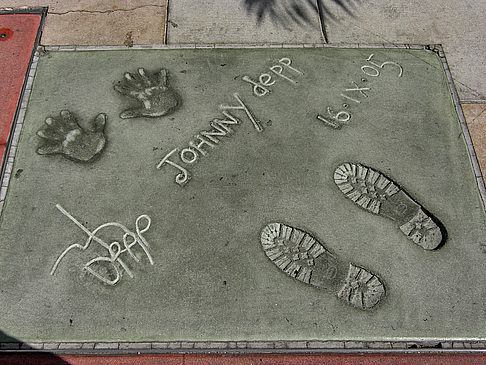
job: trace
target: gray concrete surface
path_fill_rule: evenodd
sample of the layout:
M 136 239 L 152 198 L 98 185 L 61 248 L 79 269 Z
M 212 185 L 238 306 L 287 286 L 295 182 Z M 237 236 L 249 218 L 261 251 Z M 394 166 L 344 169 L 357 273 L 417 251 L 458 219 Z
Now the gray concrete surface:
M 160 44 L 164 43 L 165 35 L 165 17 L 167 4 L 166 0 L 57 0 L 0 0 L 0 8 L 12 7 L 17 8 L 23 6 L 34 7 L 43 6 L 48 7 L 48 15 L 45 20 L 41 42 L 44 45 L 105 45 Z
M 327 30 L 330 43 L 416 43 L 425 44 L 442 43 L 457 88 L 462 101 L 486 101 L 486 46 L 486 2 L 482 0 L 450 0 L 446 1 L 420 0 L 405 1 L 395 0 L 388 1 L 378 0 L 368 0 L 363 2 L 356 8 L 355 17 L 349 17 L 338 8 L 333 7 L 336 14 L 340 14 L 338 22 L 329 23 Z
M 321 0 L 328 10 L 325 23 L 325 29 L 329 43 L 415 43 L 426 44 L 439 43 L 443 44 L 461 100 L 466 101 L 486 101 L 486 76 L 483 68 L 486 63 L 486 2 L 482 0 L 449 0 L 445 2 L 432 0 L 392 1 L 372 0 L 356 2 L 348 10 L 352 15 L 344 11 L 331 0 Z M 306 1 L 283 0 L 274 2 L 274 8 L 281 22 L 274 22 L 270 16 L 265 16 L 259 25 L 255 11 L 248 12 L 243 0 L 207 0 L 194 2 L 186 0 L 171 0 L 169 4 L 168 31 L 168 43 L 236 43 L 267 42 L 284 43 L 323 42 L 319 18 Z M 286 15 L 286 11 L 292 12 L 292 3 L 300 4 L 309 14 L 309 23 L 299 25 Z M 269 4 L 273 2 L 262 0 L 253 2 L 257 4 Z M 335 18 L 329 16 L 329 11 Z
M 319 25 L 319 19 L 317 13 L 307 9 L 308 22 L 302 21 L 299 25 L 285 14 L 285 10 L 290 1 L 285 0 L 277 3 L 275 10 L 279 16 L 273 18 L 267 12 L 262 18 L 262 22 L 258 23 L 257 8 L 253 7 L 250 13 L 243 2 L 239 0 L 200 0 L 196 2 L 189 0 L 169 1 L 167 35 L 168 44 L 187 43 L 293 43 L 319 43 L 323 41 Z
M 34 341 L 171 341 L 279 340 L 472 338 L 486 337 L 483 323 L 486 317 L 482 304 L 486 286 L 482 277 L 484 260 L 479 243 L 486 232 L 483 209 L 441 62 L 434 53 L 421 50 L 331 49 L 238 49 L 51 52 L 41 57 L 28 108 L 1 223 L 1 299 L 7 309 L 2 330 L 18 339 Z M 265 257 L 259 241 L 260 230 L 271 221 L 283 221 L 311 232 L 341 258 L 368 268 L 385 280 L 388 297 L 372 311 L 357 310 L 336 298 L 335 293 L 317 289 L 287 277 Z M 427 252 L 407 239 L 394 223 L 361 210 L 342 195 L 333 180 L 333 169 L 344 161 L 357 161 L 373 166 L 389 175 L 445 224 L 449 238 L 438 251 Z M 155 263 L 132 263 L 133 279 L 125 274 L 116 286 L 104 285 L 81 269 L 90 257 L 75 251 L 65 257 L 54 276 L 49 274 L 57 256 L 70 244 L 84 242 L 87 236 L 54 206 L 60 204 L 90 230 L 106 222 L 120 222 L 133 230 L 136 216 L 149 214 L 153 224 L 145 234 Z M 106 129 L 108 143 L 99 160 L 86 166 L 57 156 L 40 156 L 35 153 L 39 139 L 36 134 L 46 118 L 67 107 L 85 121 L 103 111 L 108 117 Z M 182 107 L 169 116 L 157 119 L 121 120 L 119 116 L 129 102 L 112 88 L 126 71 L 135 72 L 139 66 L 151 71 L 163 67 L 169 70 L 171 86 L 182 96 Z M 265 129 L 258 133 L 244 111 L 233 111 L 242 122 L 233 133 L 190 168 L 193 178 L 183 187 L 176 184 L 174 167 L 154 168 L 170 149 L 186 147 L 198 131 L 208 129 L 210 121 L 221 116 L 220 104 L 234 105 L 234 92 L 238 92 Z M 279 77 L 268 95 L 258 97 L 243 76 L 257 78 L 285 56 L 305 75 L 288 72 L 298 84 Z M 344 107 L 353 118 L 338 131 L 327 127 L 315 117 L 329 107 L 335 112 Z M 403 76 L 396 65 L 386 63 L 377 76 L 365 76 L 361 69 L 372 52 L 377 62 L 395 62 L 403 66 Z M 367 97 L 359 93 L 345 108 L 342 94 L 354 81 L 366 87 Z

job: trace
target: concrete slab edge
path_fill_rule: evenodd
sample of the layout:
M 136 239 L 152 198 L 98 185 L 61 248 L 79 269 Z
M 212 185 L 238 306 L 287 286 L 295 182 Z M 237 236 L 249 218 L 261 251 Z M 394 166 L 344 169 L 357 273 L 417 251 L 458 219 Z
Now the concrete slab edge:
M 430 50 L 435 46 L 416 44 L 392 44 L 388 43 L 378 44 L 364 44 L 342 43 L 308 43 L 296 44 L 274 43 L 249 43 L 244 44 L 236 43 L 211 43 L 205 44 L 199 43 L 197 44 L 190 43 L 186 44 L 163 44 L 141 45 L 134 45 L 130 47 L 121 45 L 103 46 L 76 46 L 68 45 L 46 46 L 41 46 L 43 51 L 81 51 L 100 50 L 98 51 L 109 50 L 140 49 L 144 50 L 149 49 L 200 49 L 239 48 L 243 49 L 252 48 L 370 48 L 393 49 L 421 49 Z
M 48 7 L 34 7 L 22 6 L 24 7 L 14 8 L 10 7 L 0 8 L 0 15 L 5 14 L 36 14 L 44 16 L 44 18 L 47 13 L 48 9 Z
M 478 187 L 478 191 L 483 204 L 483 208 L 486 212 L 486 189 L 484 180 L 477 157 L 467 125 L 465 117 L 460 103 L 459 96 L 454 84 L 451 72 L 450 71 L 445 54 L 441 45 L 435 45 L 435 50 L 439 57 L 442 63 L 448 82 L 453 104 L 457 113 L 463 136 L 468 152 L 468 153 Z
M 296 353 L 354 353 L 358 352 L 373 353 L 408 353 L 416 351 L 422 353 L 453 352 L 471 353 L 486 352 L 486 340 L 446 340 L 436 339 L 434 340 L 410 341 L 405 340 L 401 341 L 314 340 L 274 341 L 205 341 L 129 342 L 0 342 L 0 352 L 48 352 L 70 354 L 85 354 L 90 353 L 97 354 L 110 352 L 115 353 L 196 353 Z

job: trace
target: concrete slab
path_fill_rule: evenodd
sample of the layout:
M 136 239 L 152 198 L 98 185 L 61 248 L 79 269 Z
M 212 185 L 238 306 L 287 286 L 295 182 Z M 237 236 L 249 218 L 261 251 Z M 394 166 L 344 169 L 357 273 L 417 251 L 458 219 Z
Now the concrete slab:
M 4 149 L 9 137 L 11 125 L 13 121 L 22 88 L 32 53 L 41 19 L 41 15 L 27 14 L 4 14 L 0 16 L 0 61 L 3 67 L 0 70 L 0 82 L 2 93 L 2 108 L 0 108 L 0 165 Z
M 220 49 L 111 50 L 107 51 L 49 51 L 40 58 L 12 173 L 0 227 L 1 300 L 7 309 L 3 331 L 23 341 L 237 341 L 237 346 L 251 340 L 264 344 L 274 340 L 375 340 L 443 338 L 485 338 L 485 313 L 481 308 L 486 287 L 480 243 L 486 232 L 484 211 L 441 61 L 434 52 L 419 50 L 307 48 L 293 49 Z M 415 228 L 366 212 L 346 197 L 334 176 L 335 168 L 347 160 L 373 166 L 398 184 L 445 225 L 444 242 L 437 250 L 424 250 L 420 232 L 435 226 L 430 219 L 412 218 Z M 312 258 L 297 268 L 286 261 L 277 262 L 264 239 L 272 234 L 264 229 L 270 222 L 282 222 L 281 232 L 293 232 L 283 246 L 295 241 L 300 231 L 308 232 L 298 253 Z M 385 203 L 398 214 L 419 208 L 381 177 L 376 188 Z M 352 280 L 355 267 L 347 268 L 348 260 L 365 269 L 356 275 L 369 278 L 360 284 Z M 332 260 L 309 237 L 313 237 L 336 255 Z M 369 296 L 383 281 L 387 295 Z M 321 273 L 308 276 L 301 268 L 305 264 Z M 338 294 L 348 289 L 367 297 Z M 415 244 L 403 232 L 413 233 Z
M 266 11 L 264 2 L 237 0 L 200 0 L 195 7 L 194 2 L 190 0 L 169 1 L 167 33 L 167 40 L 169 44 L 186 43 L 220 43 L 224 44 L 233 43 L 322 43 L 323 39 L 320 30 L 318 13 L 303 5 L 300 17 L 292 7 L 296 2 L 286 0 L 272 3 L 276 5 Z
M 423 1 L 415 0 L 406 2 L 398 0 L 386 1 L 372 0 L 356 4 L 355 17 L 350 17 L 330 0 L 329 7 L 337 16 L 339 21 L 327 23 L 327 34 L 331 43 L 413 43 L 428 44 L 441 43 L 444 48 L 461 100 L 479 100 L 486 101 L 486 79 L 483 66 L 486 62 L 486 50 L 481 45 L 486 43 L 486 19 L 484 15 L 486 11 L 486 2 L 479 0 L 474 0 L 466 2 L 459 0 L 453 0 L 446 3 L 429 0 Z
M 41 43 L 47 45 L 125 45 L 129 46 L 133 44 L 163 44 L 165 37 L 165 17 L 167 4 L 167 0 L 145 0 L 141 1 L 129 0 L 120 1 L 114 0 L 105 1 L 93 0 L 74 1 L 35 0 L 27 2 L 29 6 L 45 6 L 49 7 Z M 0 0 L 0 7 L 20 7 L 19 2 L 15 0 Z

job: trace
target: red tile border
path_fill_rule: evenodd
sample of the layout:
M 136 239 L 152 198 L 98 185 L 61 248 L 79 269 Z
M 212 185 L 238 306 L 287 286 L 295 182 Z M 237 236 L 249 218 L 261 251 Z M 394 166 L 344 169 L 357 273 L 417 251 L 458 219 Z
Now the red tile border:
M 486 364 L 486 355 L 437 354 L 433 355 L 381 355 L 377 354 L 365 355 L 360 355 L 258 355 L 236 356 L 208 356 L 186 355 L 184 358 L 184 365 L 204 365 L 208 364 L 217 365 L 225 365 L 229 364 L 242 365 L 258 364 L 263 365 L 279 364 L 284 365 L 288 364 L 311 365 L 317 364 L 324 365 L 349 365 L 353 364 L 376 365 L 403 365 L 407 364 L 422 365 L 440 365 L 447 364 L 451 365 L 460 364 L 464 365 L 471 364 Z
M 404 365 L 408 364 L 419 365 L 441 365 L 445 364 L 452 365 L 486 364 L 486 354 L 404 354 L 399 355 L 395 354 L 347 355 L 274 355 L 270 354 L 258 355 L 172 355 L 98 356 L 57 356 L 49 354 L 0 354 L 0 363 L 6 363 L 14 365 L 37 364 L 41 365 L 48 364 L 59 365 L 63 364 L 82 365 L 94 364 L 107 365 L 165 364 L 170 365 L 204 365 L 208 364 L 223 365 L 231 364 L 238 365 L 270 365 L 277 364 L 285 365 L 289 364 L 310 365 L 318 364 L 325 365 L 349 365 L 353 364 L 374 365 Z
M 7 144 L 11 126 L 15 115 L 19 98 L 27 71 L 41 22 L 41 15 L 37 14 L 0 14 L 0 63 L 2 66 L 0 69 L 0 80 L 2 99 L 2 106 L 0 109 L 0 145 L 4 146 Z M 0 162 L 3 155 L 3 152 L 0 157 Z

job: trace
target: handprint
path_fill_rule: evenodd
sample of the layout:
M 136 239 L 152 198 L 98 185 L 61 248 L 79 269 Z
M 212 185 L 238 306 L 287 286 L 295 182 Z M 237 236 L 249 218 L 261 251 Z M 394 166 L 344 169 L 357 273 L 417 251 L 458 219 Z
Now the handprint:
M 88 162 L 101 152 L 105 145 L 106 141 L 104 134 L 104 129 L 106 121 L 106 115 L 101 113 L 91 121 L 89 129 L 82 128 L 78 123 L 74 115 L 67 110 L 61 110 L 59 119 L 50 117 L 46 118 L 44 126 L 38 130 L 37 135 L 43 139 L 36 152 L 41 155 L 54 154 L 60 154 L 67 158 L 77 161 Z
M 121 94 L 137 100 L 142 105 L 125 110 L 119 116 L 124 119 L 140 117 L 158 117 L 166 115 L 174 111 L 180 104 L 180 99 L 176 92 L 168 85 L 168 71 L 164 69 L 152 74 L 147 72 L 142 68 L 138 68 L 138 74 L 125 73 L 123 80 L 119 82 L 114 86 L 115 90 Z

